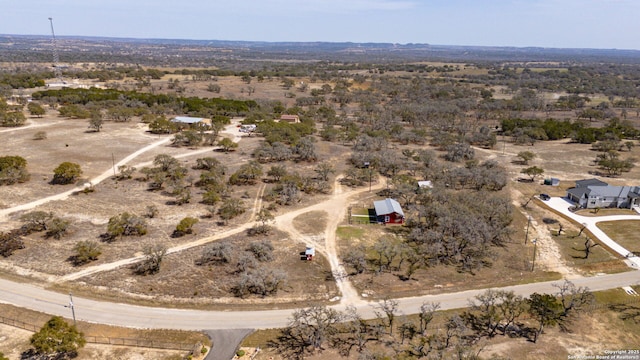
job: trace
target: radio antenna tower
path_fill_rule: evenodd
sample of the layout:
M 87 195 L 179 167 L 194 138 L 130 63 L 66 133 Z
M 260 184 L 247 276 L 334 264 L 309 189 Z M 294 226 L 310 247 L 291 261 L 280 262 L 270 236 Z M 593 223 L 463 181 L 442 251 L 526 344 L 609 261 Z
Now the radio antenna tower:
M 52 40 L 51 42 L 53 50 L 53 59 L 54 65 L 53 63 L 54 73 L 55 77 L 58 78 L 63 84 L 62 75 L 59 66 L 59 56 L 57 46 L 52 17 L 47 18 L 49 19 L 51 27 Z

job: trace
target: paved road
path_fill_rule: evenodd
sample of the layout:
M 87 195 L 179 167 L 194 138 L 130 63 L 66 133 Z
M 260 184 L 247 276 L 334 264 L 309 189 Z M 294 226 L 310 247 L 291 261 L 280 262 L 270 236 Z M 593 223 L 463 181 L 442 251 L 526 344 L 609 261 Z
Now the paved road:
M 292 310 L 238 311 L 210 311 L 145 307 L 126 304 L 106 302 L 74 297 L 74 306 L 77 319 L 97 323 L 109 324 L 119 326 L 143 328 L 164 328 L 189 330 L 242 329 L 254 329 L 277 328 L 286 326 Z M 69 318 L 71 316 L 70 309 L 65 308 L 69 300 L 68 295 L 54 292 L 32 285 L 0 279 L 0 301 L 26 308 Z M 405 314 L 417 313 L 424 302 L 440 302 L 442 310 L 466 307 L 470 299 L 485 289 L 398 299 L 399 303 L 399 312 Z M 640 271 L 630 271 L 630 272 L 571 280 L 578 286 L 585 286 L 595 291 L 633 285 L 640 285 Z M 535 292 L 554 293 L 558 290 L 552 286 L 559 281 L 553 281 L 512 286 L 503 288 L 524 296 Z M 355 305 L 363 318 L 373 318 L 375 302 L 361 302 Z M 335 305 L 336 309 L 343 310 L 345 305 Z
M 239 329 L 235 330 L 211 330 L 205 331 L 214 345 L 205 358 L 205 360 L 228 360 L 233 358 L 239 345 L 245 337 L 252 333 L 255 330 L 249 329 Z

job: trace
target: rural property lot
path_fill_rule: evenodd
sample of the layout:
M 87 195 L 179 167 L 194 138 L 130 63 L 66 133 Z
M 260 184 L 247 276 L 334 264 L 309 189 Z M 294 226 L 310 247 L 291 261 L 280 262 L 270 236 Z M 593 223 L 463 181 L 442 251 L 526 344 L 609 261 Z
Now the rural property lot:
M 257 181 L 231 186 L 221 197 L 242 205 L 244 212 L 231 219 L 223 219 L 218 211 L 221 201 L 210 206 L 203 204 L 206 189 L 199 182 L 205 171 L 193 168 L 199 158 L 214 157 L 225 168 L 223 180 L 257 158 L 253 151 L 263 146 L 264 134 L 243 135 L 237 130 L 242 118 L 236 118 L 219 135 L 238 141 L 238 148 L 226 153 L 214 146 L 180 147 L 170 145 L 174 135 L 152 135 L 138 117 L 126 122 L 107 121 L 100 132 L 87 132 L 87 119 L 66 119 L 50 107 L 42 118 L 30 117 L 25 128 L 0 129 L 0 141 L 12 154 L 26 158 L 31 178 L 28 182 L 0 187 L 0 232 L 20 228 L 23 215 L 34 210 L 50 212 L 70 222 L 70 232 L 60 239 L 46 238 L 42 232 L 25 235 L 25 247 L 0 262 L 2 275 L 80 297 L 160 307 L 146 310 L 198 314 L 181 308 L 221 311 L 221 315 L 236 316 L 226 310 L 275 310 L 263 316 L 282 315 L 277 319 L 255 319 L 256 328 L 272 323 L 282 327 L 291 309 L 319 304 L 352 305 L 372 317 L 372 304 L 386 298 L 404 298 L 405 311 L 417 312 L 423 299 L 455 297 L 459 307 L 469 299 L 467 291 L 516 285 L 519 292 L 534 291 L 546 281 L 567 278 L 589 284 L 588 276 L 628 271 L 621 259 L 600 246 L 588 253 L 581 248 L 584 241 L 580 226 L 544 208 L 532 196 L 544 193 L 561 197 L 575 180 L 599 176 L 601 171 L 593 162 L 597 153 L 589 145 L 572 143 L 567 139 L 515 145 L 515 136 L 497 136 L 495 145 L 467 147 L 474 155 L 460 160 L 445 160 L 451 148 L 438 142 L 446 137 L 461 138 L 483 128 L 495 136 L 503 113 L 487 115 L 471 109 L 453 116 L 450 125 L 442 113 L 432 117 L 436 127 L 461 126 L 457 134 L 434 133 L 415 125 L 427 112 L 404 117 L 410 106 L 388 110 L 396 103 L 423 96 L 398 87 L 401 82 L 431 94 L 427 109 L 439 97 L 454 100 L 463 94 L 480 103 L 479 90 L 457 80 L 439 88 L 449 75 L 386 71 L 395 81 L 361 69 L 326 82 L 332 92 L 321 93 L 323 108 L 297 104 L 311 90 L 321 90 L 324 82 L 304 76 L 292 77 L 294 88 L 287 92 L 278 76 L 245 82 L 238 76 L 221 76 L 215 80 L 195 81 L 188 75 L 168 74 L 139 88 L 174 95 L 169 86 L 178 86 L 185 96 L 218 97 L 254 100 L 266 111 L 246 114 L 247 118 L 258 121 L 275 117 L 287 109 L 312 119 L 316 132 L 308 137 L 315 151 L 315 161 L 292 156 L 285 160 L 262 163 Z M 349 224 L 346 214 L 350 205 L 365 209 L 386 196 L 395 196 L 404 202 L 409 226 Z M 151 190 L 146 170 L 161 153 L 172 156 L 185 169 L 184 187 L 192 199 L 177 206 L 174 184 L 166 184 L 163 190 Z M 158 210 L 155 216 L 144 217 L 149 232 L 142 236 L 122 236 L 108 241 L 104 235 L 110 218 L 125 212 L 144 216 L 151 205 Z M 84 172 L 76 185 L 51 185 L 53 170 L 62 160 L 80 164 Z M 156 244 L 168 249 L 157 274 L 137 275 L 133 268 L 144 260 L 146 251 Z M 74 266 L 75 244 L 84 240 L 98 241 L 102 253 L 95 262 Z M 316 192 L 300 190 L 299 198 L 284 206 L 285 188 L 273 169 L 281 165 L 288 173 L 287 181 L 305 190 L 322 183 Z M 531 165 L 544 168 L 544 177 L 560 177 L 560 187 L 543 186 L 541 176 L 530 182 L 521 170 Z M 249 276 L 266 282 L 283 280 L 275 291 L 245 292 Z M 371 190 L 359 157 L 378 155 Z M 205 313 L 197 319 L 185 317 L 180 326 L 191 329 L 208 325 L 217 313 Z M 612 184 L 639 185 L 640 171 L 637 167 L 608 182 Z M 115 179 L 112 166 L 121 162 L 137 168 L 131 179 Z M 506 87 L 486 85 L 499 101 L 519 97 Z M 524 116 L 576 117 L 576 111 L 547 111 L 539 109 Z M 176 225 L 187 216 L 197 220 L 192 233 L 176 234 Z M 501 186 L 478 186 L 477 173 L 485 180 L 504 173 L 507 178 Z M 509 349 L 498 341 L 482 344 L 499 356 L 510 354 Z M 423 193 L 416 189 L 416 179 L 431 179 L 438 187 Z M 555 355 L 577 348 L 572 341 L 551 347 Z M 355 257 L 346 259 L 360 248 L 366 271 L 357 272 Z M 136 319 L 140 325 L 172 320 L 153 315 Z M 442 247 L 464 240 L 436 255 L 430 242 L 440 238 Z M 312 262 L 301 259 L 307 245 L 318 251 Z M 303 140 L 284 147 L 293 154 L 304 151 Z M 637 145 L 619 151 L 626 158 L 640 155 Z M 517 156 L 524 150 L 536 153 L 526 165 Z M 329 164 L 332 170 L 321 182 L 318 166 Z M 114 88 L 134 87 L 131 79 L 109 84 Z M 227 318 L 212 326 L 245 326 Z M 540 96 L 551 102 L 562 94 L 548 93 Z M 33 140 L 39 130 L 47 133 L 46 140 Z M 217 84 L 223 91 L 213 94 L 206 87 Z M 254 313 L 245 312 L 242 317 L 249 324 Z M 533 349 L 525 344 L 519 344 L 523 354 Z M 419 265 L 409 274 L 408 261 Z M 606 121 L 594 121 L 594 127 L 606 126 Z M 629 115 L 631 122 L 638 122 L 638 113 Z M 262 217 L 266 208 L 274 218 Z M 487 215 L 487 223 L 473 223 Z M 625 273 L 624 282 L 637 274 Z M 262 220 L 269 231 L 259 230 Z M 353 95 L 345 101 L 340 97 L 346 93 Z M 485 246 L 477 248 L 469 239 Z M 470 248 L 478 251 L 463 255 Z
M 181 206 L 167 205 L 172 198 L 161 191 L 149 192 L 145 182 L 136 180 L 116 181 L 110 177 L 99 184 L 95 184 L 95 192 L 73 194 L 62 200 L 51 201 L 29 210 L 10 214 L 3 224 L 5 231 L 19 226 L 21 214 L 34 210 L 49 211 L 72 222 L 71 234 L 59 240 L 46 239 L 40 234 L 34 234 L 26 238 L 26 251 L 18 252 L 1 265 L 5 270 L 40 280 L 55 280 L 57 276 L 71 275 L 89 266 L 97 267 L 135 255 L 140 257 L 146 245 L 161 244 L 168 248 L 215 236 L 242 246 L 259 239 L 272 241 L 275 247 L 274 268 L 286 268 L 291 272 L 284 290 L 276 299 L 247 301 L 235 299 L 240 304 L 257 302 L 325 301 L 337 295 L 328 264 L 321 254 L 311 263 L 300 261 L 299 252 L 304 249 L 304 242 L 292 241 L 287 233 L 273 232 L 267 237 L 254 238 L 241 234 L 225 239 L 218 234 L 243 224 L 250 226 L 256 211 L 257 197 L 262 195 L 265 187 L 238 187 L 235 191 L 250 210 L 222 226 L 217 219 L 206 218 L 207 208 L 195 201 Z M 49 185 L 56 159 L 65 159 L 82 164 L 84 182 L 107 171 L 113 163 L 146 146 L 164 141 L 162 137 L 150 135 L 138 124 L 109 124 L 99 133 L 85 132 L 86 121 L 45 118 L 33 120 L 38 130 L 47 129 L 48 138 L 44 140 L 33 140 L 33 127 L 0 133 L 0 139 L 11 144 L 14 153 L 27 159 L 33 179 L 25 184 L 1 188 L 5 208 L 34 201 L 72 189 L 73 185 Z M 234 276 L 234 269 L 211 265 L 198 266 L 194 264 L 204 251 L 201 247 L 167 256 L 163 273 L 158 277 L 135 277 L 128 265 L 114 271 L 81 279 L 77 292 L 97 295 L 101 292 L 110 297 L 128 294 L 134 299 L 144 299 L 152 303 L 160 297 L 164 303 L 186 302 L 191 304 L 226 303 L 235 301 L 228 297 Z M 69 260 L 75 242 L 86 239 L 99 239 L 110 217 L 126 211 L 141 215 L 150 204 L 159 208 L 159 216 L 147 220 L 150 235 L 139 237 L 125 237 L 112 243 L 102 245 L 103 253 L 97 261 L 83 267 L 73 267 Z M 157 154 L 167 154 L 175 156 L 189 168 L 199 157 L 214 156 L 232 173 L 246 160 L 258 140 L 256 137 L 244 137 L 235 153 L 214 152 L 212 147 L 192 149 L 170 147 L 166 141 L 135 157 L 129 164 L 138 167 L 148 166 Z M 187 215 L 200 219 L 192 235 L 176 238 L 171 235 L 177 223 Z M 308 205 L 314 199 L 306 199 L 291 208 Z M 234 123 L 230 128 L 230 136 L 238 136 Z M 297 167 L 299 172 L 309 171 L 302 165 Z M 323 225 L 315 226 L 321 237 Z M 193 197 L 200 197 L 200 192 L 195 188 Z M 315 286 L 309 288 L 308 281 L 313 281 Z M 85 288 L 88 284 L 97 288 Z M 167 141 L 172 136 L 163 136 Z
M 191 190 L 196 201 L 179 206 L 168 204 L 172 198 L 162 191 L 149 192 L 145 182 L 136 180 L 136 174 L 132 180 L 115 181 L 109 177 L 95 187 L 96 192 L 74 194 L 63 200 L 48 202 L 36 208 L 72 220 L 72 233 L 60 240 L 49 240 L 35 234 L 27 238 L 26 249 L 15 254 L 1 265 L 6 270 L 49 282 L 60 276 L 72 276 L 85 268 L 106 265 L 133 255 L 141 257 L 144 247 L 154 244 L 162 244 L 168 248 L 221 234 L 227 229 L 250 223 L 257 210 L 254 204 L 265 190 L 254 186 L 234 188 L 232 196 L 240 197 L 251 210 L 222 227 L 215 218 L 206 218 L 207 209 L 197 202 L 202 190 Z M 32 179 L 27 183 L 0 188 L 3 208 L 27 203 L 71 189 L 72 185 L 62 186 L 49 184 L 53 168 L 62 160 L 80 163 L 84 173 L 82 183 L 104 173 L 114 164 L 144 147 L 156 144 L 127 163 L 138 168 L 149 166 L 157 154 L 170 154 L 189 167 L 200 157 L 214 156 L 232 173 L 243 163 L 251 159 L 250 155 L 260 140 L 258 136 L 243 137 L 237 150 L 231 153 L 214 152 L 212 147 L 192 149 L 169 146 L 170 135 L 152 135 L 145 131 L 145 126 L 134 121 L 125 123 L 107 122 L 102 132 L 87 133 L 86 120 L 61 119 L 50 109 L 45 117 L 28 119 L 33 127 L 2 130 L 0 140 L 9 145 L 15 155 L 23 156 L 28 161 Z M 109 288 L 114 287 L 118 294 L 153 303 L 179 300 L 199 306 L 208 303 L 247 303 L 229 296 L 233 271 L 226 269 L 228 280 L 218 282 L 208 274 L 217 272 L 216 267 L 194 265 L 204 246 L 166 256 L 165 267 L 158 276 L 146 277 L 132 276 L 129 266 L 80 278 L 75 290 L 84 293 L 100 292 L 104 294 L 114 293 Z M 495 159 L 507 168 L 512 180 L 519 179 L 521 166 L 515 161 L 519 151 L 533 150 L 538 156 L 530 163 L 543 166 L 547 175 L 563 177 L 563 186 L 568 186 L 572 179 L 590 177 L 589 170 L 593 152 L 587 145 L 567 144 L 566 139 L 529 146 L 500 143 L 492 150 L 477 149 L 479 159 Z M 79 240 L 100 238 L 110 217 L 126 211 L 142 215 L 149 204 L 159 208 L 159 216 L 148 220 L 149 235 L 141 237 L 126 237 L 109 244 L 103 244 L 103 253 L 95 263 L 75 268 L 68 260 L 73 254 L 72 247 Z M 318 284 L 327 284 L 311 288 L 305 285 L 305 269 L 292 273 L 286 289 L 272 301 L 328 300 L 336 295 L 328 264 L 321 256 L 312 266 L 317 269 L 311 277 Z M 445 288 L 458 289 L 466 283 L 464 275 L 445 269 L 434 268 L 427 272 L 420 270 L 416 275 L 424 292 L 439 292 L 443 277 Z M 305 239 L 291 239 L 287 233 L 276 232 L 269 236 L 277 250 L 275 268 L 295 268 L 306 264 L 291 260 L 304 246 Z M 413 294 L 416 290 L 415 285 L 394 281 L 394 275 L 384 273 L 374 279 L 353 279 L 362 292 L 383 296 L 384 289 L 397 294 Z M 487 270 L 487 281 L 509 268 L 508 283 L 522 282 L 522 270 L 528 267 L 524 261 L 532 255 L 531 248 L 524 252 L 517 250 L 519 244 L 513 249 L 502 249 L 507 254 L 521 253 L 523 258 L 499 256 L 493 270 Z M 347 155 L 343 146 L 320 141 L 317 145 L 318 152 L 336 166 L 338 176 L 345 169 L 344 160 Z M 566 274 L 559 264 L 553 241 L 549 240 L 540 250 L 539 267 Z M 513 181 L 514 204 L 534 194 L 549 190 L 539 184 Z M 177 223 L 187 215 L 201 220 L 194 228 L 195 234 L 177 238 L 170 237 Z M 219 83 L 225 88 L 235 91 L 237 96 L 243 97 L 242 84 L 231 78 L 222 78 Z M 320 200 L 326 195 L 303 198 L 302 202 L 291 207 L 277 208 L 275 216 Z M 3 225 L 6 230 L 20 225 L 19 217 L 24 211 L 10 215 Z M 302 173 L 312 173 L 312 165 L 296 163 L 291 167 Z M 640 173 L 634 169 L 623 178 L 615 179 L 615 184 L 630 181 Z M 265 82 L 255 85 L 267 94 L 277 83 Z M 32 140 L 35 131 L 47 131 L 47 140 Z M 242 234 L 228 239 L 240 243 L 253 241 Z M 322 238 L 322 231 L 305 234 L 307 239 Z M 303 232 L 308 221 L 298 221 L 294 226 Z M 193 94 L 206 95 L 206 91 L 190 88 Z M 554 277 L 553 273 L 543 274 L 540 279 Z M 255 299 L 250 302 L 268 303 L 266 299 Z M 490 284 L 481 280 L 474 283 L 478 286 Z M 356 243 L 357 239 L 351 244 L 343 243 L 344 250 Z M 377 185 L 384 186 L 389 180 L 382 180 Z M 232 133 L 223 136 L 238 136 L 237 130 Z M 72 289 L 69 284 L 63 284 L 64 289 Z M 272 185 L 266 184 L 267 192 Z

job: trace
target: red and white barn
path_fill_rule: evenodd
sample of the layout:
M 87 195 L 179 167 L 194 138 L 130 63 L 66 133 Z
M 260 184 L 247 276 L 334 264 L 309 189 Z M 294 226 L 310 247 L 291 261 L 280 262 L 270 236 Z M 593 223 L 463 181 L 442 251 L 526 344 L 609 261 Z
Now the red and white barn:
M 376 214 L 376 218 L 378 223 L 389 224 L 403 224 L 405 220 L 405 216 L 403 211 L 400 205 L 397 201 L 393 199 L 388 198 L 383 200 L 373 202 Z

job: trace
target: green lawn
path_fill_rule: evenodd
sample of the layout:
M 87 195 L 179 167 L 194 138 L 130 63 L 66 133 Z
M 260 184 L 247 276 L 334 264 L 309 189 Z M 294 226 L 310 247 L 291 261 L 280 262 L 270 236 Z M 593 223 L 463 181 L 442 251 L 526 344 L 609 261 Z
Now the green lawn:
M 368 224 L 375 220 L 375 212 L 373 209 L 363 208 L 351 208 L 351 217 L 350 221 L 354 224 Z
M 339 239 L 349 240 L 362 238 L 364 234 L 364 229 L 356 227 L 348 226 L 341 226 L 336 229 L 336 234 Z
M 615 256 L 609 252 L 609 250 L 601 246 L 596 246 L 591 248 L 588 258 L 586 258 L 585 245 L 586 237 L 584 233 L 579 238 L 575 232 L 569 232 L 568 234 L 564 233 L 559 236 L 553 236 L 557 243 L 565 261 L 568 266 L 575 267 L 579 270 L 594 273 L 602 272 L 609 273 L 614 273 L 628 270 L 627 266 Z
M 575 212 L 578 215 L 592 217 L 608 216 L 615 215 L 633 215 L 637 214 L 635 211 L 628 209 L 613 208 L 609 209 L 581 209 Z

